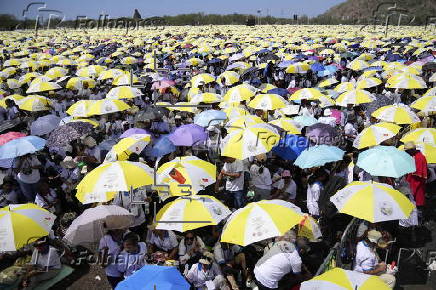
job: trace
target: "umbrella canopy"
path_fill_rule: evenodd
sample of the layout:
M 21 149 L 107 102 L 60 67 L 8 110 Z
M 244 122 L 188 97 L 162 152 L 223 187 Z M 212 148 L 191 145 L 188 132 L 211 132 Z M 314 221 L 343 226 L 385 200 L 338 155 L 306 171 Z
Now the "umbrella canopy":
M 128 86 L 120 86 L 111 89 L 106 96 L 106 98 L 111 99 L 129 99 L 138 97 L 142 95 L 143 95 L 140 89 Z
M 303 151 L 309 147 L 309 141 L 307 138 L 300 136 L 290 134 L 286 134 L 285 138 L 280 139 L 279 143 L 272 149 L 273 152 L 285 160 L 295 160 Z
M 54 223 L 56 216 L 52 214 L 48 211 L 32 203 L 26 204 L 12 204 L 0 209 L 0 227 L 2 230 L 2 235 L 0 235 L 0 252 L 15 251 L 30 243 L 34 242 L 40 238 L 48 235 Z
M 170 193 L 173 195 L 187 195 L 182 193 L 184 193 L 183 186 L 178 186 L 181 184 L 185 185 L 191 189 L 189 191 L 195 194 L 204 189 L 209 185 L 213 184 L 216 180 L 216 166 L 195 156 L 186 156 L 182 157 L 178 157 L 160 166 L 157 172 L 157 178 L 156 182 L 159 184 L 170 184 Z M 175 186 L 171 186 L 173 182 Z
M 194 117 L 194 124 L 198 125 L 202 127 L 207 127 L 217 125 L 223 122 L 227 119 L 225 112 L 216 110 L 207 110 L 202 112 Z
M 202 94 L 197 94 L 191 97 L 193 98 L 190 99 L 190 103 L 194 104 L 205 103 L 218 103 L 222 101 L 222 99 L 220 95 L 219 94 L 211 93 L 200 93 Z
M 293 120 L 297 123 L 301 124 L 303 128 L 305 126 L 310 126 L 315 124 L 319 122 L 318 121 L 316 118 L 309 116 L 298 116 L 293 118 Z
M 289 202 L 281 200 L 262 200 L 262 201 L 250 203 L 244 207 L 232 213 L 224 227 L 221 237 L 221 242 L 225 242 L 244 246 L 270 238 L 284 235 L 290 229 L 301 222 L 304 217 L 299 207 Z
M 365 182 L 361 181 L 355 181 L 340 190 L 329 199 L 337 207 L 339 212 L 344 213 L 362 219 L 366 220 L 372 223 L 402 219 L 407 219 L 410 215 L 415 206 L 410 201 L 404 194 L 396 190 L 387 184 L 369 181 Z
M 224 101 L 231 103 L 238 103 L 244 100 L 248 101 L 252 97 L 256 94 L 255 93 L 256 89 L 255 88 L 251 86 L 246 84 L 242 84 L 231 88 L 227 91 L 223 98 Z
M 289 100 L 295 101 L 302 100 L 317 100 L 323 95 L 320 90 L 319 90 L 316 88 L 304 88 L 298 90 L 294 93 L 292 95 Z
M 47 116 L 40 117 L 34 121 L 31 125 L 31 134 L 39 136 L 47 134 L 51 132 L 56 128 L 57 128 L 61 120 L 61 118 L 55 115 L 45 115 Z
M 367 91 L 360 89 L 354 89 L 349 91 L 348 91 L 341 94 L 336 100 L 336 105 L 342 106 L 343 107 L 347 107 L 349 104 L 356 105 L 373 102 L 375 98 L 372 94 Z
M 156 218 L 157 225 L 155 229 L 172 230 L 183 232 L 211 225 L 217 225 L 222 220 L 232 213 L 227 207 L 213 196 L 203 196 L 181 197 L 167 204 L 157 213 Z
M 413 74 L 401 73 L 393 76 L 388 79 L 387 82 L 386 87 L 391 88 L 412 89 L 419 89 L 426 88 L 427 86 L 424 80 L 420 77 Z
M 245 115 L 247 116 L 236 117 L 238 118 L 233 118 L 228 121 L 225 126 L 228 131 L 230 132 L 233 130 L 241 130 L 247 128 L 256 124 L 264 123 L 261 118 L 254 115 Z
M 112 99 L 114 100 L 108 99 L 104 99 L 102 100 L 98 100 L 93 102 L 89 107 L 89 109 L 87 113 L 88 116 L 96 115 L 100 115 L 112 113 L 126 110 L 130 109 L 130 106 L 124 102 L 120 100 Z
M 179 146 L 191 146 L 199 144 L 207 139 L 207 135 L 204 128 L 195 124 L 187 124 L 179 127 L 172 133 L 167 137 L 174 145 Z
M 434 128 L 419 128 L 414 130 L 413 130 L 404 135 L 400 140 L 401 142 L 405 143 L 407 142 L 412 141 L 416 143 L 425 143 L 436 144 L 436 129 Z
M 19 138 L 10 141 L 0 146 L 0 159 L 7 159 L 14 158 L 28 154 L 33 153 L 42 149 L 43 149 L 46 144 L 46 140 L 36 136 L 27 136 Z
M 411 105 L 411 107 L 415 109 L 420 110 L 426 113 L 432 112 L 436 112 L 436 96 L 432 96 L 431 95 L 427 96 L 424 96 L 414 101 Z
M 356 271 L 345 270 L 340 268 L 333 268 L 333 269 L 302 283 L 300 289 L 303 290 L 371 290 L 375 289 L 380 290 L 387 290 L 391 289 L 386 283 L 377 276 L 364 274 Z
M 117 160 L 127 160 L 129 156 L 133 153 L 140 154 L 143 149 L 150 143 L 151 139 L 151 135 L 147 134 L 135 134 L 128 137 L 123 138 L 111 149 L 117 156 Z
M 18 101 L 17 100 L 17 104 L 21 110 L 29 111 L 33 112 L 40 111 L 45 111 L 50 109 L 49 105 L 50 106 L 52 102 L 51 100 L 45 97 L 37 95 L 30 95 L 26 97 Z
M 380 144 L 384 141 L 389 139 L 395 136 L 400 131 L 401 127 L 395 124 L 386 122 L 380 122 L 362 130 L 355 139 L 352 146 L 358 149 L 362 149 L 368 147 L 375 146 Z
M 153 184 L 153 170 L 148 166 L 140 162 L 120 161 L 110 162 L 104 163 L 93 170 L 86 175 L 77 186 L 77 194 L 89 194 L 101 192 L 126 191 L 148 185 Z
M 143 265 L 141 269 L 137 271 L 132 275 L 128 277 L 117 285 L 116 290 L 147 290 L 151 289 L 166 290 L 190 290 L 190 285 L 185 279 L 177 268 L 173 267 L 162 266 L 154 265 Z
M 176 146 L 168 139 L 168 135 L 161 135 L 160 138 L 153 142 L 153 146 L 151 149 L 151 153 L 150 151 L 151 156 L 156 157 L 164 156 L 165 155 L 173 152 L 176 151 Z
M 413 158 L 407 153 L 392 146 L 377 146 L 360 153 L 356 165 L 372 175 L 373 176 L 381 176 L 398 178 L 406 174 L 411 173 L 416 171 L 415 162 Z
M 8 132 L 8 133 L 0 135 L 0 146 L 5 144 L 6 143 L 15 139 L 16 139 L 27 136 L 26 135 L 26 134 L 19 132 Z
M 318 167 L 323 165 L 327 163 L 342 160 L 343 156 L 345 152 L 337 147 L 333 146 L 323 145 L 316 146 L 310 147 L 302 152 L 295 161 L 294 164 L 299 167 L 304 169 L 305 168 L 309 168 Z
M 282 129 L 288 133 L 291 134 L 301 134 L 300 126 L 294 120 L 290 118 L 280 118 L 270 122 L 268 123 L 276 126 Z
M 119 137 L 122 138 L 126 138 L 132 136 L 130 135 L 143 134 L 150 134 L 149 132 L 144 129 L 140 128 L 131 128 L 127 130 Z
M 221 147 L 221 155 L 235 158 L 241 160 L 264 153 L 271 151 L 274 146 L 279 142 L 280 137 L 275 129 L 270 125 L 263 123 L 256 124 L 242 130 L 232 130 L 222 141 L 220 145 Z
M 376 118 L 383 121 L 390 122 L 398 124 L 410 124 L 420 122 L 419 117 L 411 110 L 409 106 L 402 104 L 395 104 L 393 105 L 383 106 L 372 113 L 371 115 Z
M 258 94 L 248 105 L 248 106 L 255 109 L 264 110 L 273 110 L 282 108 L 286 107 L 288 103 L 287 102 L 282 96 L 275 94 Z
M 50 91 L 56 90 L 61 88 L 57 83 L 51 82 L 32 82 L 29 87 L 26 91 L 26 94 L 30 94 L 39 92 Z
M 82 122 L 71 122 L 73 123 L 68 123 L 57 128 L 52 131 L 49 136 L 47 140 L 47 146 L 50 148 L 63 148 L 68 145 L 71 141 L 79 139 L 83 136 L 93 131 L 93 125 L 88 123 Z
M 105 233 L 105 229 L 120 229 L 127 228 L 133 224 L 134 216 L 127 210 L 121 207 L 114 205 L 101 205 L 96 207 L 87 209 L 79 216 L 75 219 L 65 233 L 63 240 L 71 245 L 85 245 L 98 242 Z
M 309 239 L 309 241 L 314 242 L 318 242 L 322 235 L 320 228 L 318 224 L 315 219 L 308 214 L 304 214 L 304 218 L 303 219 L 299 224 L 298 229 L 297 236 L 301 237 L 305 237 Z

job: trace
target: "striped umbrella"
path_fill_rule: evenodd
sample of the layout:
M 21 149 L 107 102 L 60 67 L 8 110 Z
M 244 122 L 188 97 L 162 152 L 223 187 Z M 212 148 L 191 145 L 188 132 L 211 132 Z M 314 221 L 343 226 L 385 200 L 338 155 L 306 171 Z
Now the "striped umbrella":
M 370 181 L 355 181 L 340 190 L 329 199 L 337 208 L 340 213 L 344 213 L 374 223 L 392 220 L 407 219 L 415 207 L 405 195 L 387 184 Z
M 181 197 L 165 205 L 156 215 L 156 222 L 157 224 L 156 229 L 167 230 L 173 230 L 183 232 L 203 227 L 205 226 L 216 225 L 222 220 L 231 214 L 230 210 L 222 203 L 213 196 L 201 195 L 203 196 Z
M 221 235 L 221 242 L 225 242 L 244 246 L 270 238 L 284 235 L 290 229 L 301 222 L 304 217 L 300 209 L 292 203 L 281 200 L 262 200 L 262 201 L 250 203 L 243 208 L 237 210 L 229 217 Z
M 395 136 L 400 131 L 401 127 L 395 124 L 386 122 L 380 122 L 362 130 L 355 139 L 352 146 L 358 149 L 362 149 L 368 147 L 375 146 L 380 144 L 384 141 L 389 139 Z
M 409 106 L 402 104 L 395 104 L 393 105 L 383 106 L 372 113 L 371 115 L 376 118 L 383 121 L 390 122 L 398 124 L 410 124 L 420 122 L 419 117 L 411 110 Z
M 54 223 L 56 216 L 52 214 L 48 211 L 32 203 L 26 204 L 12 204 L 0 209 L 0 226 L 1 230 L 0 241 L 0 252 L 14 252 L 26 245 L 35 241 L 40 238 L 48 235 Z

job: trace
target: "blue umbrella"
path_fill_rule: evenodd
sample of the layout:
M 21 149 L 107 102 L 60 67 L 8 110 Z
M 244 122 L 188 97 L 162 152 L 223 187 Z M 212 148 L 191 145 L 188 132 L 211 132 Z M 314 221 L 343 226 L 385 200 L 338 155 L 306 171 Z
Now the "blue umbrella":
M 161 290 L 190 290 L 190 285 L 178 270 L 174 267 L 161 266 L 153 265 L 144 265 L 141 269 L 136 272 L 117 285 L 116 290 L 150 290 L 154 289 Z
M 225 112 L 216 110 L 208 110 L 202 112 L 194 117 L 194 124 L 196 124 L 203 127 L 207 127 L 219 124 L 224 121 L 225 121 L 227 117 Z
M 175 145 L 168 139 L 168 135 L 162 135 L 160 138 L 155 141 L 150 153 L 151 156 L 156 157 L 164 156 L 165 155 L 174 152 L 176 149 Z
M 14 158 L 28 154 L 33 153 L 42 149 L 43 149 L 47 141 L 39 137 L 33 136 L 27 136 L 21 138 L 15 139 L 6 143 L 6 144 L 0 146 L 0 159 L 5 159 Z
M 299 167 L 304 169 L 306 168 L 310 168 L 322 166 L 327 163 L 342 160 L 343 156 L 345 152 L 337 147 L 333 146 L 323 145 L 316 146 L 310 147 L 302 152 L 295 161 L 294 164 Z
M 415 160 L 407 153 L 392 146 L 377 146 L 360 153 L 356 165 L 364 170 L 374 176 L 381 176 L 398 178 L 406 174 L 416 172 Z
M 296 62 L 292 60 L 288 60 L 280 62 L 277 66 L 280 68 L 286 68 L 292 64 Z
M 306 138 L 301 136 L 289 134 L 285 136 L 285 138 L 280 139 L 279 143 L 272 149 L 273 152 L 285 160 L 295 160 L 309 145 L 309 140 Z
M 289 91 L 283 88 L 275 88 L 270 90 L 266 93 L 273 94 L 277 94 L 284 97 L 285 96 L 289 95 Z
M 325 70 L 325 67 L 320 63 L 315 63 L 311 65 L 311 70 L 316 72 Z
M 316 118 L 308 116 L 298 116 L 292 119 L 294 120 L 294 121 L 301 124 L 301 125 L 306 126 L 310 126 L 319 122 L 318 121 Z

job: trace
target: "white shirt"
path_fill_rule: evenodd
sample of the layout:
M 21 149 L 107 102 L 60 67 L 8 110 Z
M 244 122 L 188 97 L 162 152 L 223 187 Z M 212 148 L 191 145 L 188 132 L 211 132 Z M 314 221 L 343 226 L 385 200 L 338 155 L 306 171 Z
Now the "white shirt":
M 272 181 L 270 172 L 268 168 L 264 167 L 262 173 L 259 173 L 260 168 L 257 164 L 253 164 L 250 169 L 251 182 L 253 186 L 262 189 L 270 190 L 271 188 Z
M 244 184 L 244 166 L 242 161 L 240 160 L 235 160 L 234 162 L 230 163 L 224 163 L 223 170 L 229 173 L 241 173 L 240 177 L 235 178 L 231 178 L 227 176 L 223 176 L 227 179 L 226 184 L 226 190 L 231 191 L 236 191 L 243 190 Z
M 365 242 L 363 241 L 362 241 L 357 244 L 356 250 L 355 265 L 354 271 L 362 272 L 372 270 L 374 269 L 378 262 L 377 256 L 374 250 L 367 246 Z
M 307 207 L 310 214 L 314 216 L 318 216 L 319 214 L 318 201 L 322 187 L 320 183 L 316 182 L 311 185 L 308 186 L 307 191 Z
M 347 123 L 344 128 L 344 132 L 346 135 L 350 135 L 355 137 L 357 135 L 357 131 L 354 127 L 352 123 Z
M 203 251 L 205 247 L 204 243 L 201 238 L 197 236 L 195 241 L 193 241 L 191 245 L 186 245 L 185 243 L 185 239 L 182 239 L 179 245 L 179 251 L 178 253 L 181 264 L 185 264 L 191 257 L 188 253 L 197 243 L 199 250 L 199 252 L 203 252 Z
M 114 241 L 110 235 L 105 235 L 100 239 L 99 246 L 99 251 L 103 251 L 103 248 L 107 248 L 107 254 L 109 258 L 108 262 L 110 262 L 108 266 L 105 269 L 106 275 L 112 277 L 120 277 L 123 275 L 122 274 L 118 269 L 117 265 L 114 263 L 117 256 L 120 252 L 120 245 L 116 242 Z
M 151 231 L 149 231 L 147 235 L 147 243 L 154 245 L 158 248 L 166 252 L 167 252 L 178 246 L 178 242 L 176 236 L 173 231 L 164 231 L 168 234 L 162 239 Z
M 289 199 L 294 199 L 296 198 L 297 188 L 295 181 L 292 179 L 291 178 L 286 187 L 284 186 L 286 185 L 284 179 L 281 179 L 276 182 L 275 187 L 289 194 Z
M 196 287 L 198 288 L 205 287 L 206 285 L 206 281 L 212 281 L 214 280 L 216 276 L 222 275 L 218 265 L 214 263 L 210 266 L 208 270 L 204 271 L 203 265 L 199 263 L 195 264 L 193 264 L 190 269 L 186 275 L 186 279 Z
M 43 268 L 47 267 L 50 269 L 61 269 L 62 265 L 60 259 L 57 249 L 51 246 L 49 246 L 49 251 L 45 254 L 43 254 L 36 249 L 33 251 L 30 264 L 39 266 Z
M 256 265 L 254 271 L 255 276 L 256 280 L 260 282 L 264 286 L 270 288 L 278 288 L 278 283 L 283 277 L 285 275 L 291 272 L 296 273 L 300 273 L 301 269 L 302 261 L 298 253 L 295 249 L 295 247 L 289 251 L 277 251 L 277 246 L 288 244 L 292 245 L 292 243 L 283 241 L 275 244 L 264 256 L 271 256 L 266 258 L 268 259 L 261 258 Z

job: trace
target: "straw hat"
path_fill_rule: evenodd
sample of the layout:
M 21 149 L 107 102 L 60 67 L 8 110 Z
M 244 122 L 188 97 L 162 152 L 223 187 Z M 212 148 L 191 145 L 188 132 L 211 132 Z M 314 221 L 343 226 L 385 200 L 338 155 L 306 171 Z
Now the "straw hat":
M 375 230 L 372 230 L 368 232 L 367 235 L 368 240 L 373 243 L 377 243 L 380 239 L 382 236 L 382 235 L 379 231 Z
M 405 143 L 404 146 L 404 150 L 409 150 L 416 149 L 416 146 L 414 142 L 413 141 L 409 141 Z

